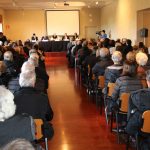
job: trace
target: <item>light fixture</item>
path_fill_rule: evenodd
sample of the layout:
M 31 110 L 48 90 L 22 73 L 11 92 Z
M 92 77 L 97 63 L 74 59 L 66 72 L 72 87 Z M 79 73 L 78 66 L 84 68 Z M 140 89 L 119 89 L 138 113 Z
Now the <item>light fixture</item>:
M 98 1 L 95 2 L 97 6 L 99 3 Z

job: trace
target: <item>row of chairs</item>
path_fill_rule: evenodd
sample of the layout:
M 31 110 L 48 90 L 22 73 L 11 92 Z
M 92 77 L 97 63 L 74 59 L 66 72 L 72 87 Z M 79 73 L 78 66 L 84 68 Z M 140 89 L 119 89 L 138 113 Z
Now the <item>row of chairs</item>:
M 122 93 L 122 95 L 120 97 L 120 106 L 118 111 L 112 111 L 111 114 L 108 113 L 107 108 L 107 98 L 111 98 L 113 91 L 115 87 L 115 83 L 108 83 L 107 96 L 104 97 L 103 92 L 104 87 L 105 83 L 105 79 L 104 76 L 100 76 L 96 77 L 93 75 L 91 75 L 91 69 L 89 65 L 88 68 L 88 73 L 87 88 L 87 92 L 90 96 L 90 94 L 94 94 L 95 95 L 96 107 L 99 108 L 100 106 L 100 114 L 102 114 L 103 106 L 104 106 L 105 117 L 106 119 L 106 124 L 108 125 L 110 121 L 110 131 L 112 132 L 114 120 L 116 121 L 117 137 L 117 142 L 120 143 L 120 133 L 119 118 L 120 114 L 122 116 L 126 116 L 123 118 L 127 118 L 128 109 L 128 105 L 130 93 Z M 140 134 L 141 132 L 145 133 L 150 134 L 150 109 L 149 111 L 145 111 L 142 116 L 143 120 L 143 125 L 141 129 L 138 133 L 136 137 L 136 144 L 137 150 L 140 150 L 139 141 Z M 129 143 L 130 135 L 127 135 L 127 140 L 126 149 L 128 150 L 129 146 Z M 141 80 L 142 83 L 144 88 L 148 87 L 147 86 L 146 80 Z M 80 72 L 79 76 L 81 74 Z

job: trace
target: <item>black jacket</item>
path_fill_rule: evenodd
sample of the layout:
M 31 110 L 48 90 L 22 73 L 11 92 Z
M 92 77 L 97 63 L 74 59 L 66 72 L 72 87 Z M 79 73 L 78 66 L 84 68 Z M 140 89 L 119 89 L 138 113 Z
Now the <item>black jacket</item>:
M 16 114 L 19 114 L 26 113 L 30 115 L 34 118 L 40 118 L 44 120 L 48 120 L 48 121 L 52 120 L 53 116 L 53 112 L 49 102 L 48 96 L 46 94 L 40 93 L 34 88 L 30 87 L 21 87 L 19 91 L 15 92 L 14 95 L 15 96 L 14 101 L 16 104 L 17 105 Z
M 144 111 L 149 110 L 150 110 L 150 89 L 148 88 L 149 89 L 144 89 L 138 90 L 134 92 L 132 92 L 132 93 L 129 100 L 129 104 L 128 117 L 127 132 L 130 134 L 131 134 L 135 135 L 140 129 L 142 125 L 142 119 L 141 117 Z

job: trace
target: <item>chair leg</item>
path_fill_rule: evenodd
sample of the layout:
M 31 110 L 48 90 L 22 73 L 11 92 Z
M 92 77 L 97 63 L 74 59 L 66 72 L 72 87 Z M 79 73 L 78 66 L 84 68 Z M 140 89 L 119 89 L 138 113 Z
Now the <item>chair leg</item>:
M 113 119 L 114 115 L 112 111 L 111 115 L 110 124 L 110 130 L 112 133 L 113 123 Z
M 45 150 L 48 150 L 48 140 L 49 139 L 45 138 Z
M 126 150 L 130 149 L 129 148 L 129 141 L 130 137 L 131 136 L 127 135 L 127 139 L 126 146 Z
M 118 113 L 116 113 L 116 120 L 117 132 L 117 139 L 118 145 L 120 143 L 119 134 L 119 126 L 118 117 Z

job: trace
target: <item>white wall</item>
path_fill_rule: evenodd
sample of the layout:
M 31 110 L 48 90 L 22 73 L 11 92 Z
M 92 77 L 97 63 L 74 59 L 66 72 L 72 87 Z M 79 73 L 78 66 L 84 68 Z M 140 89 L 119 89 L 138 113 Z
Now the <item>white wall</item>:
M 114 0 L 112 4 L 106 6 L 101 9 L 101 29 L 105 29 L 107 32 L 111 31 L 111 35 L 113 39 L 122 38 L 130 38 L 135 44 L 137 37 L 136 38 L 137 26 L 137 11 L 140 10 L 148 8 L 150 8 L 150 0 Z

